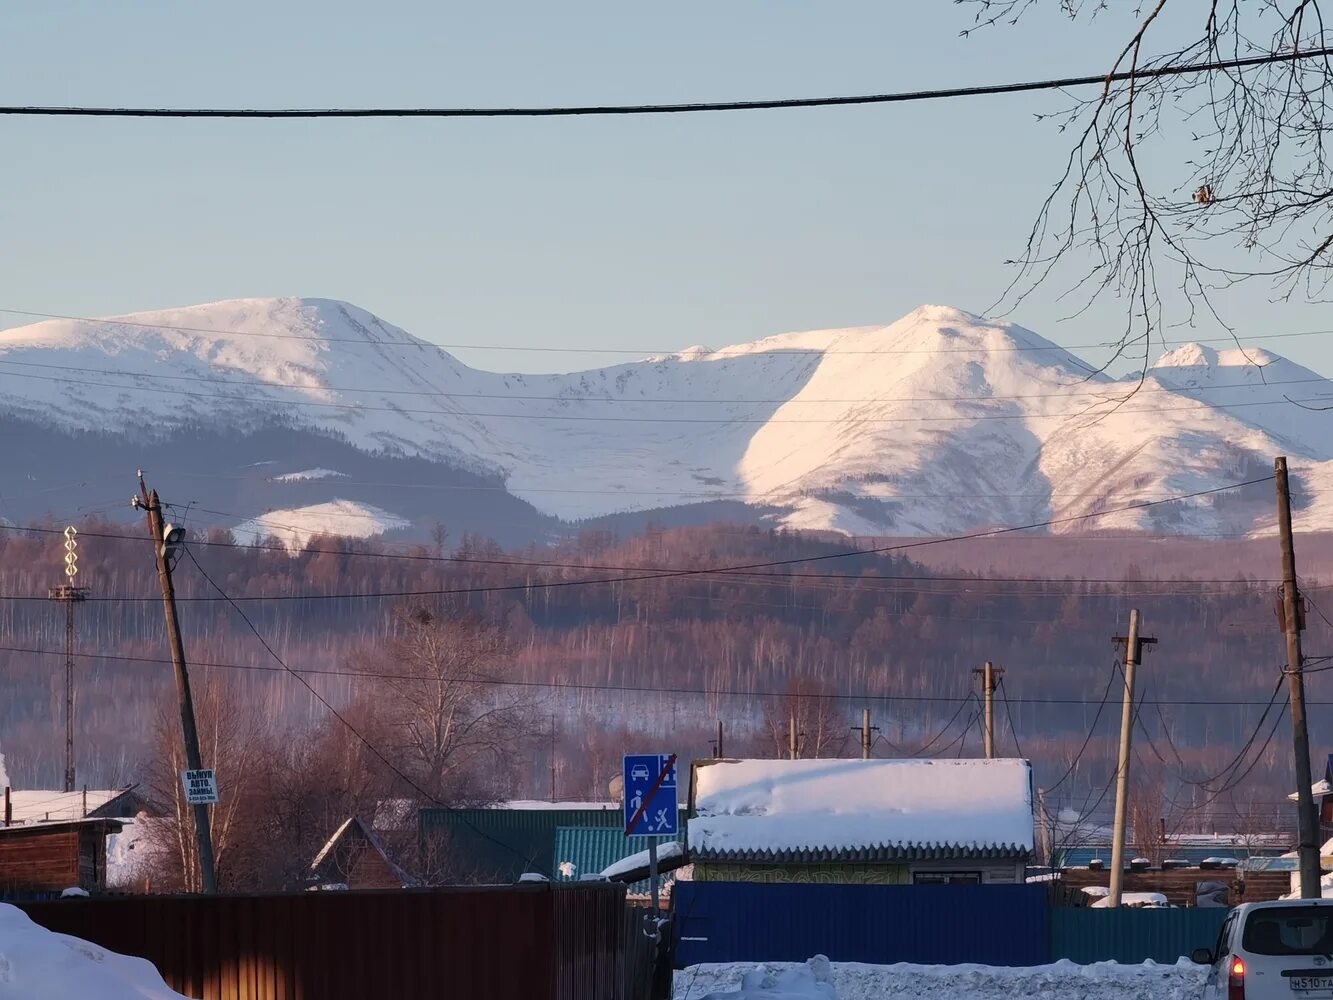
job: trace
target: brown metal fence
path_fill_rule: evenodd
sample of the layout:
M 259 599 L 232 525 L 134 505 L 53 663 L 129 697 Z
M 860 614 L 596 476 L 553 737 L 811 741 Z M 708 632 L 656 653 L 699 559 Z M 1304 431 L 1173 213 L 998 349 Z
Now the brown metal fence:
M 441 997 L 462 1000 L 625 1000 L 627 929 L 623 886 L 536 886 L 208 897 L 138 896 L 63 900 L 19 904 L 39 925 L 152 961 L 172 988 L 198 1000 L 344 1000 Z

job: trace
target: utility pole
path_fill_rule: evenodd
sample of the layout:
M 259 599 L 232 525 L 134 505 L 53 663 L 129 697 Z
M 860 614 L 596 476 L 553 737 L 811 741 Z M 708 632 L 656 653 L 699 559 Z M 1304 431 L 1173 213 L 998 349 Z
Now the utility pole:
M 986 759 L 995 759 L 994 696 L 999 680 L 1005 671 L 1001 668 L 995 668 L 990 661 L 986 661 L 983 668 L 975 668 L 973 673 L 982 677 L 984 701 L 984 722 L 983 726 L 985 753 Z
M 717 722 L 717 732 L 713 755 L 715 759 L 720 759 L 724 757 L 723 730 L 723 722 L 719 719 Z
M 1303 654 L 1300 634 L 1304 627 L 1304 602 L 1298 591 L 1292 530 L 1287 458 L 1278 456 L 1275 461 L 1277 513 L 1282 553 L 1283 584 L 1279 606 L 1279 617 L 1286 639 L 1289 696 L 1293 731 L 1293 748 L 1298 800 L 1298 848 L 1301 898 L 1319 898 L 1321 894 L 1318 834 L 1313 798 L 1303 674 Z
M 1134 608 L 1130 613 L 1128 636 L 1114 638 L 1113 642 L 1125 645 L 1124 672 L 1124 693 L 1118 767 L 1116 775 L 1116 798 L 1109 894 L 1109 907 L 1120 907 L 1123 882 L 1128 796 L 1128 784 L 1134 711 L 1134 688 L 1136 667 L 1141 658 L 1143 645 L 1157 643 L 1155 638 L 1139 637 L 1140 612 Z
M 140 471 L 140 496 L 132 499 L 132 505 L 146 509 L 150 537 L 153 542 L 163 599 L 164 613 L 175 674 L 187 767 L 193 771 L 202 770 L 202 766 L 190 683 L 179 625 L 169 557 L 169 545 L 179 544 L 179 538 L 167 537 L 181 530 L 164 526 L 160 502 L 157 491 L 149 492 Z M 216 874 L 207 805 L 193 805 L 203 891 L 208 894 L 217 893 Z
M 799 754 L 798 735 L 796 725 L 796 720 L 794 711 L 789 714 L 789 759 L 793 760 L 798 759 Z
M 65 758 L 64 792 L 75 792 L 76 782 L 74 751 L 74 654 L 75 624 L 74 605 L 86 600 L 89 592 L 88 588 L 73 585 L 78 572 L 77 559 L 77 529 L 70 525 L 65 530 L 65 569 L 66 583 L 55 588 L 48 588 L 48 599 L 63 604 L 65 608 Z
M 1037 792 L 1039 825 L 1038 829 L 1039 841 L 1039 848 L 1043 865 L 1051 865 L 1050 825 L 1045 802 L 1045 790 L 1038 787 Z
M 550 738 L 550 800 L 553 804 L 556 800 L 556 776 L 557 772 L 556 757 L 556 717 L 554 713 L 551 715 Z
M 873 742 L 872 734 L 879 732 L 879 727 L 871 727 L 870 711 L 867 707 L 863 712 L 862 724 L 860 728 L 862 759 L 870 759 Z M 857 731 L 855 726 L 852 731 Z

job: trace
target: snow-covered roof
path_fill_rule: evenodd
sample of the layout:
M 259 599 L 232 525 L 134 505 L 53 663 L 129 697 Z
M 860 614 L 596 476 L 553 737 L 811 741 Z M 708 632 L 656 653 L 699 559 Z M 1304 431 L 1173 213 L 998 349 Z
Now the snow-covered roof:
M 10 804 L 14 825 L 37 822 L 77 820 L 95 812 L 132 790 L 131 788 L 66 791 L 50 790 L 10 790 Z
M 757 759 L 704 762 L 695 765 L 692 793 L 693 818 L 689 821 L 688 841 L 694 860 L 787 858 L 791 860 L 886 860 L 909 857 L 1008 856 L 1030 854 L 1034 838 L 1030 768 L 1026 760 L 787 760 Z
M 1312 795 L 1314 799 L 1318 800 L 1333 793 L 1333 784 L 1326 778 L 1312 784 Z M 1288 795 L 1289 801 L 1297 801 L 1299 797 L 1299 792 L 1293 792 Z
M 310 866 L 310 873 L 318 874 L 321 868 L 345 838 L 359 835 L 367 845 L 381 856 L 395 877 L 399 879 L 405 887 L 418 884 L 416 880 L 393 861 L 377 836 L 360 818 L 354 815 L 348 818 L 333 834 L 316 855 Z
M 619 811 L 622 806 L 618 803 L 583 801 L 514 800 L 496 802 L 489 808 L 520 810 L 554 810 L 577 811 Z

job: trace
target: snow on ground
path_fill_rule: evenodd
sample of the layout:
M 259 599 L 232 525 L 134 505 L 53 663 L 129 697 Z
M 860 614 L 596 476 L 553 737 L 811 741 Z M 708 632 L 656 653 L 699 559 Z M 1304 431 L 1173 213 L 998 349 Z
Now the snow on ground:
M 971 847 L 1017 847 L 1030 851 L 1034 837 L 1029 764 L 1018 759 L 900 760 L 844 760 L 810 759 L 719 761 L 700 766 L 696 771 L 695 816 L 689 822 L 689 842 L 694 852 L 797 850 L 817 847 L 862 848 L 904 844 L 946 844 Z
M 277 538 L 290 549 L 300 549 L 315 535 L 334 535 L 352 538 L 369 538 L 409 526 L 410 522 L 392 513 L 365 503 L 339 499 L 330 502 L 283 510 L 276 510 L 246 521 L 232 529 L 233 534 L 242 544 L 253 544 L 269 537 Z
M 1198 1000 L 1208 968 L 1183 961 L 1176 965 L 1100 963 L 1083 967 L 1067 961 L 1041 967 L 1005 968 L 971 965 L 949 966 L 924 966 L 908 965 L 876 966 L 853 963 L 831 963 L 832 980 L 837 1000 L 1012 1000 L 1017 997 L 1047 1000 Z M 675 973 L 674 1000 L 704 1000 L 709 997 L 766 998 L 782 994 L 738 993 L 744 975 L 759 971 L 766 977 L 774 977 L 787 970 L 807 967 L 788 963 L 734 963 L 719 965 L 700 965 Z M 821 994 L 797 994 L 796 998 L 817 997 Z
M 295 482 L 333 478 L 345 478 L 346 474 L 339 471 L 322 468 L 315 468 L 273 476 L 273 480 L 279 482 Z
M 705 1000 L 838 1000 L 833 984 L 830 964 L 825 956 L 816 956 L 804 964 L 773 971 L 759 967 L 742 974 L 738 990 L 709 993 Z
M 181 995 L 169 989 L 151 963 L 139 958 L 121 955 L 74 937 L 53 933 L 36 924 L 17 907 L 0 903 L 0 1000 L 166 1000 L 186 1000 Z

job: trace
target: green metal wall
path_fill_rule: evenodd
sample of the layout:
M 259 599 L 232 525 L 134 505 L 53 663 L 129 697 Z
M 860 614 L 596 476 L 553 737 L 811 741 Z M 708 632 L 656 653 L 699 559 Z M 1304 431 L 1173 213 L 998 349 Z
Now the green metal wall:
M 1122 963 L 1139 963 L 1148 960 L 1171 965 L 1197 948 L 1213 946 L 1229 909 L 1221 908 L 1134 908 L 1105 909 L 1052 907 L 1048 926 L 1050 961 L 1065 959 L 1081 964 L 1112 960 Z

